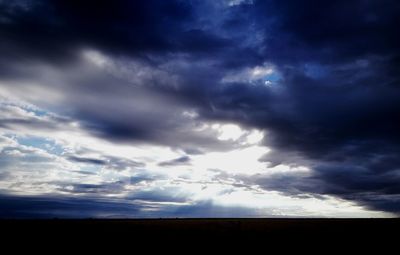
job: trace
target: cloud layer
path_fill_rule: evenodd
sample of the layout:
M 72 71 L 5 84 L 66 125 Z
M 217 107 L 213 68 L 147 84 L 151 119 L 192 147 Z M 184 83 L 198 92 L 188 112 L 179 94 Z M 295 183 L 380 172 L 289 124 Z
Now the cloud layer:
M 311 0 L 295 1 L 183 1 L 179 0 L 157 1 L 36 1 L 22 0 L 11 3 L 0 1 L 0 99 L 0 185 L 4 201 L 26 202 L 27 210 L 34 207 L 39 196 L 48 201 L 55 210 L 59 206 L 66 216 L 78 217 L 59 204 L 66 200 L 94 203 L 86 215 L 101 216 L 99 206 L 105 198 L 104 206 L 119 204 L 114 215 L 159 216 L 190 215 L 203 217 L 226 215 L 226 208 L 232 207 L 232 215 L 269 216 L 392 216 L 400 213 L 400 136 L 399 37 L 396 27 L 399 22 L 400 4 L 395 0 L 371 1 L 360 0 L 323 2 Z M 17 210 L 11 206 L 8 218 Z

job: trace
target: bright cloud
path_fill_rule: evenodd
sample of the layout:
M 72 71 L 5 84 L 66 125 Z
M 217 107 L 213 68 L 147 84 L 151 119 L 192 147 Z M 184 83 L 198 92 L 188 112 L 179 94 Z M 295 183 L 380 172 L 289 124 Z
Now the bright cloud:
M 266 63 L 266 64 L 260 66 L 256 66 L 252 68 L 246 68 L 242 70 L 231 73 L 223 77 L 222 82 L 227 83 L 237 82 L 242 83 L 248 83 L 253 84 L 261 82 L 266 85 L 270 84 L 277 81 L 279 76 L 279 72 L 271 65 Z

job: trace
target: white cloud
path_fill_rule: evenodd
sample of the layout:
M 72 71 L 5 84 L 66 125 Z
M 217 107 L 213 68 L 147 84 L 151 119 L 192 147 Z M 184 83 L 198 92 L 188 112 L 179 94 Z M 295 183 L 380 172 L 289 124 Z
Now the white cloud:
M 241 70 L 234 72 L 229 73 L 223 77 L 222 82 L 227 83 L 237 82 L 241 83 L 248 83 L 252 84 L 259 83 L 267 85 L 271 85 L 279 74 L 277 70 L 270 64 L 266 63 L 262 65 L 249 68 L 245 68 Z
M 225 0 L 226 4 L 229 6 L 235 6 L 243 4 L 253 4 L 253 0 Z

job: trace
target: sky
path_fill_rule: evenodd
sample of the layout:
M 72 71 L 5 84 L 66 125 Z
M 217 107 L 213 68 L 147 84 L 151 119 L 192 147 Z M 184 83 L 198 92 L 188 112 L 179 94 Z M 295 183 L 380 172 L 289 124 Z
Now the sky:
M 339 0 L 333 1 L 299 0 L 169 0 L 162 1 L 93 0 L 0 0 L 0 218 L 160 218 L 185 217 L 399 217 L 400 210 L 400 37 L 398 33 L 400 2 L 396 0 Z

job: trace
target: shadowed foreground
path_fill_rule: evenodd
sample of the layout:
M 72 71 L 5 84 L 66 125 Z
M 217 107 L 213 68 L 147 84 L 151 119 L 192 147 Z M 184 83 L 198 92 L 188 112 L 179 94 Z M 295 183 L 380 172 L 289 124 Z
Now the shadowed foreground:
M 68 241 L 68 246 L 85 243 L 84 245 L 96 243 L 94 247 L 98 249 L 105 245 L 118 243 L 115 248 L 117 249 L 125 247 L 141 245 L 145 243 L 160 244 L 195 245 L 199 248 L 204 248 L 212 244 L 229 244 L 229 248 L 250 244 L 255 246 L 264 244 L 273 245 L 284 244 L 281 249 L 293 249 L 292 244 L 301 245 L 305 247 L 315 243 L 329 245 L 334 249 L 348 244 L 367 248 L 371 245 L 376 245 L 378 241 L 386 248 L 397 243 L 397 232 L 400 228 L 400 219 L 141 219 L 139 220 L 10 220 L 0 221 L 0 226 L 4 234 L 8 232 L 7 238 L 15 240 L 24 240 L 28 241 L 39 240 L 54 244 L 59 244 L 65 246 L 65 242 Z

